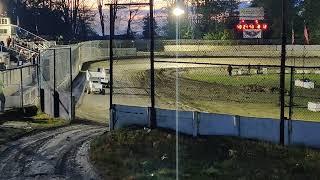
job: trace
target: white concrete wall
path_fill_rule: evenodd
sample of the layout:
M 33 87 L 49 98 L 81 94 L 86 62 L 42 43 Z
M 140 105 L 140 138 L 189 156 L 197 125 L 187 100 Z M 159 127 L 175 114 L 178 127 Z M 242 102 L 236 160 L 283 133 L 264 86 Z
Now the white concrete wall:
M 229 46 L 207 45 L 180 45 L 179 47 L 175 45 L 164 45 L 164 55 L 173 56 L 177 53 L 181 56 L 217 56 L 244 57 L 242 56 L 251 57 L 280 57 L 281 53 L 281 46 L 277 45 L 239 45 Z M 301 56 L 310 57 L 320 57 L 320 45 L 305 45 L 307 46 L 299 45 L 287 45 L 287 56 L 292 57 L 303 57 Z
M 6 96 L 5 108 L 20 108 L 21 106 L 21 96 L 19 95 L 15 96 Z

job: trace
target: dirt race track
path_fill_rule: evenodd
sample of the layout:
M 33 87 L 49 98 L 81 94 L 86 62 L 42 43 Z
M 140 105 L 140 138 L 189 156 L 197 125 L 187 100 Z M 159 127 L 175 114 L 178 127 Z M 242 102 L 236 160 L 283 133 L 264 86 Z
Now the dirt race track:
M 149 94 L 145 88 L 145 85 L 141 85 L 141 77 L 138 73 L 144 72 L 150 68 L 150 59 L 129 59 L 127 60 L 115 60 L 114 65 L 114 93 L 113 100 L 115 104 L 149 107 L 150 105 L 150 99 Z M 244 65 L 280 65 L 280 57 L 278 58 L 182 58 L 178 59 L 172 58 L 156 58 L 155 69 L 186 68 L 209 67 L 213 66 L 202 64 L 193 64 L 194 62 L 201 63 L 227 64 Z M 100 122 L 108 123 L 109 117 L 109 89 L 106 90 L 106 95 L 82 94 L 84 88 L 74 88 L 74 94 L 78 94 L 81 95 L 76 112 L 76 116 L 82 119 L 88 119 Z M 306 66 L 317 66 L 320 64 L 318 58 L 309 58 L 305 59 L 299 58 L 294 59 L 288 59 L 287 65 Z M 92 71 L 96 71 L 99 68 L 109 68 L 109 63 L 106 61 L 94 62 L 87 68 Z M 168 101 L 168 99 L 161 100 L 157 99 L 156 103 L 157 107 L 166 108 L 170 109 L 175 108 L 173 101 Z M 84 83 L 84 78 L 79 78 L 79 82 L 75 82 L 75 86 L 82 86 Z M 173 63 L 176 61 L 183 62 L 188 62 L 186 63 Z M 173 93 L 176 89 L 171 89 Z M 181 106 L 185 106 L 182 103 Z
M 99 177 L 89 162 L 88 152 L 92 138 L 106 131 L 105 127 L 89 125 L 74 125 L 49 131 L 39 133 L 33 136 L 25 137 L 14 142 L 9 143 L 0 149 L 0 179 L 79 179 L 99 179 Z
M 0 147 L 0 179 L 99 179 L 99 176 L 96 174 L 89 161 L 88 152 L 91 139 L 103 133 L 107 130 L 107 126 L 81 125 L 79 124 L 43 132 L 23 138 Z M 149 59 L 137 59 L 133 60 L 119 60 L 115 62 L 114 75 L 114 103 L 117 104 L 139 106 L 149 106 L 150 100 L 148 90 L 145 86 L 147 82 L 141 74 L 145 73 L 150 67 Z M 84 75 L 80 75 L 74 82 L 74 94 L 78 102 L 76 112 L 78 118 L 108 123 L 109 115 L 108 111 L 109 107 L 109 91 L 107 90 L 105 95 L 83 94 L 85 82 Z M 188 59 L 181 59 L 181 61 L 196 62 L 206 62 L 226 64 L 260 64 L 279 65 L 280 59 L 250 59 L 232 58 L 216 59 L 212 58 L 200 59 L 190 58 Z M 200 65 L 183 63 L 179 64 L 175 63 L 158 62 L 154 65 L 156 69 L 163 69 L 192 67 L 206 67 L 206 65 Z M 157 100 L 157 107 L 173 109 L 175 106 L 175 102 L 167 99 Z M 108 68 L 109 64 L 106 62 L 97 62 L 90 65 L 89 70 L 95 70 L 99 67 L 103 67 Z M 307 59 L 305 64 L 312 65 L 319 65 L 318 60 L 314 59 Z M 297 65 L 302 65 L 301 61 L 297 59 Z M 157 59 L 160 60 L 171 60 L 169 59 Z M 175 89 L 169 90 L 174 93 Z
M 146 70 L 150 69 L 149 59 L 134 59 L 130 60 L 119 60 L 115 61 L 114 66 L 114 93 L 113 100 L 114 104 L 137 106 L 147 107 L 150 106 L 150 97 L 148 91 L 145 86 L 141 84 L 141 76 Z M 79 99 L 77 106 L 76 112 L 76 116 L 81 119 L 87 119 L 95 121 L 104 123 L 108 123 L 109 117 L 109 89 L 106 89 L 106 94 L 105 96 L 98 94 L 90 94 L 82 93 L 83 91 L 84 78 L 78 77 L 74 84 L 74 94 L 81 95 L 76 99 Z M 187 64 L 185 63 L 180 64 L 174 63 L 162 63 L 158 62 L 160 63 L 155 63 L 155 68 L 160 69 L 192 67 L 205 67 L 206 65 Z M 109 62 L 104 61 L 91 64 L 88 69 L 91 71 L 97 71 L 97 68 L 109 68 Z M 171 103 L 158 101 L 156 105 L 166 108 L 174 108 Z M 164 60 L 170 60 L 169 58 Z M 188 59 L 191 61 L 194 59 Z

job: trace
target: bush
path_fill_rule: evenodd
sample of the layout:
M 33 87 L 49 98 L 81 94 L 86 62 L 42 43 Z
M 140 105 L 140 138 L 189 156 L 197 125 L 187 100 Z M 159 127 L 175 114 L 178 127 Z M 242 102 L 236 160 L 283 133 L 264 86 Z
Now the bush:
M 219 32 L 215 33 L 211 32 L 205 34 L 203 38 L 205 40 L 225 40 L 232 39 L 232 35 L 231 34 L 228 30 L 224 30 L 223 32 Z

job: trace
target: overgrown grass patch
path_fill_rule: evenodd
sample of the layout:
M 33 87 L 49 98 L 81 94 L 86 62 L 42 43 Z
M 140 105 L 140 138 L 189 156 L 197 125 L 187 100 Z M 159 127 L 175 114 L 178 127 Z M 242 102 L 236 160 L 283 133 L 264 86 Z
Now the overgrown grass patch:
M 228 137 L 209 137 L 195 138 L 183 135 L 179 135 L 179 175 L 180 179 L 246 179 L 291 179 L 317 179 L 320 175 L 320 151 L 303 148 L 289 148 L 262 142 L 259 142 Z M 105 179 L 176 179 L 176 158 L 175 133 L 167 131 L 129 128 L 115 131 L 105 134 L 92 142 L 90 155 L 93 162 Z
M 17 109 L 8 111 L 3 114 L 0 114 L 0 144 L 2 144 L 8 141 L 13 140 L 26 134 L 35 131 L 40 130 L 44 130 L 50 128 L 63 126 L 68 124 L 69 122 L 65 120 L 56 118 L 53 118 L 43 113 L 39 113 L 37 108 L 35 107 L 27 107 L 23 110 L 21 109 Z

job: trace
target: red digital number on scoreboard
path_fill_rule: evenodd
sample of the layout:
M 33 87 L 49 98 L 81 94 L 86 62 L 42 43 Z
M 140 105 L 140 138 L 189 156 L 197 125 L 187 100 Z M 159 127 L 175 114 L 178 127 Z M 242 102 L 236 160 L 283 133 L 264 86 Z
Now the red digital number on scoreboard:
M 268 29 L 268 24 L 264 23 L 260 23 L 258 20 L 254 20 L 254 22 L 246 22 L 245 20 L 241 20 L 239 23 L 239 24 L 236 25 L 236 29 L 240 31 L 247 30 L 262 30 L 264 31 Z

